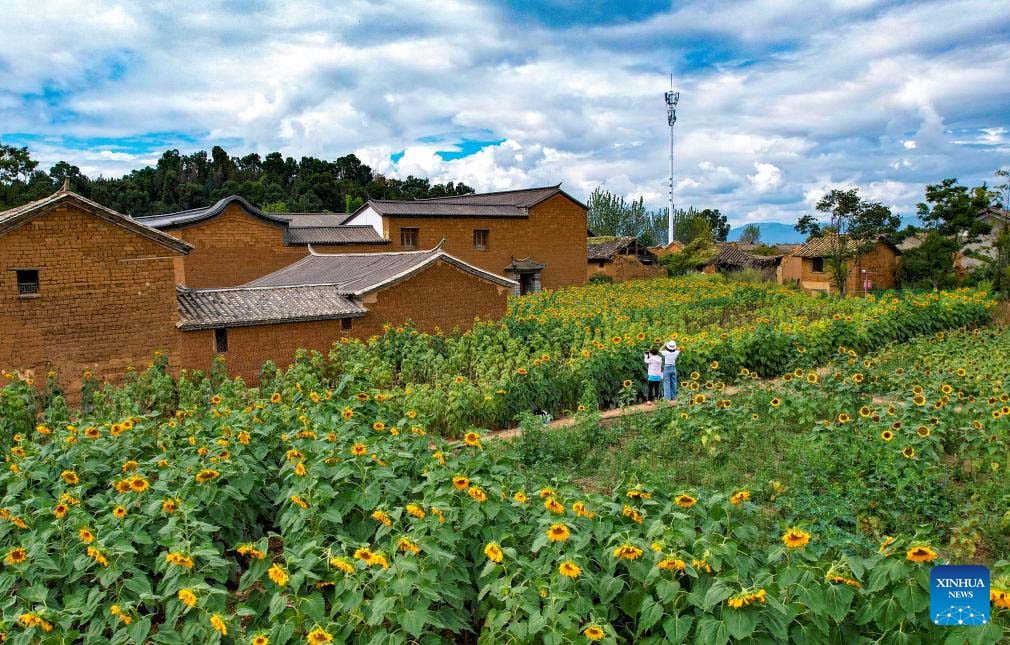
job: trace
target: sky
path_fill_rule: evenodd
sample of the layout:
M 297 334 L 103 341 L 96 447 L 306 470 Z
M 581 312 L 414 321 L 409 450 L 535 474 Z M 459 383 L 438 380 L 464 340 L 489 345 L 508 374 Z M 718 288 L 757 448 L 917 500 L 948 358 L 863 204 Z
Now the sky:
M 65 159 L 89 175 L 117 176 L 151 163 L 168 147 L 187 153 L 220 145 L 236 156 L 252 152 L 333 158 L 353 152 L 376 171 L 391 176 L 422 175 L 436 182 L 462 181 L 482 191 L 558 184 L 582 200 L 597 186 L 660 208 L 668 202 L 669 138 L 663 94 L 672 82 L 680 94 L 674 138 L 674 200 L 677 207 L 720 208 L 734 225 L 764 221 L 793 222 L 830 189 L 854 187 L 902 214 L 912 214 L 926 184 L 951 176 L 976 186 L 1010 163 L 1010 11 L 1005 1 L 756 0 L 680 2 L 575 0 L 504 2 L 448 0 L 305 2 L 256 0 L 137 2 L 58 0 L 6 0 L 0 25 L 0 142 L 28 146 L 44 168 Z

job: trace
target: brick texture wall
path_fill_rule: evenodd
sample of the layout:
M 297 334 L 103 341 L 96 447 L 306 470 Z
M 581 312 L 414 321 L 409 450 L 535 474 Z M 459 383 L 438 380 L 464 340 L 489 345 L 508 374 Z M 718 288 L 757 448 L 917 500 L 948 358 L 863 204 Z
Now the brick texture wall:
M 587 259 L 586 210 L 561 195 L 555 195 L 530 209 L 529 218 L 433 218 L 383 218 L 384 236 L 392 241 L 390 250 L 402 250 L 400 228 L 418 228 L 418 249 L 431 248 L 444 238 L 444 250 L 462 260 L 498 275 L 504 275 L 505 268 L 513 258 L 524 258 L 529 256 L 547 266 L 541 274 L 541 285 L 547 290 L 585 282 L 587 275 Z M 474 248 L 474 229 L 489 230 L 488 250 L 479 250 Z
M 191 288 L 212 288 L 238 286 L 292 264 L 308 254 L 308 245 L 285 245 L 284 240 L 285 227 L 267 222 L 250 214 L 239 205 L 231 203 L 216 217 L 190 225 L 164 231 L 193 245 L 194 249 L 181 260 L 185 276 L 185 285 Z M 319 252 L 378 252 L 390 250 L 391 244 L 361 244 L 357 245 L 312 245 Z
M 602 268 L 599 261 L 588 261 L 588 278 L 601 273 L 610 276 L 614 282 L 621 282 L 634 279 L 662 277 L 667 276 L 666 268 L 655 265 L 646 265 L 642 263 L 634 256 L 617 255 L 612 260 L 604 262 Z
M 0 237 L 0 367 L 9 370 L 34 370 L 41 378 L 49 368 L 59 372 L 61 384 L 71 393 L 79 389 L 81 372 L 89 368 L 98 378 L 120 379 L 129 365 L 145 368 L 155 350 L 167 351 L 174 365 L 178 365 L 177 305 L 174 284 L 173 260 L 179 253 L 94 216 L 71 204 L 64 203 Z M 39 270 L 40 294 L 33 298 L 19 297 L 14 268 L 30 268 Z
M 850 271 L 847 281 L 846 289 L 849 294 L 864 293 L 862 269 L 868 270 L 873 289 L 891 289 L 896 287 L 897 279 L 898 255 L 886 244 L 880 243 L 869 253 L 861 257 L 859 263 Z M 777 272 L 778 282 L 784 284 L 795 283 L 798 279 L 802 287 L 813 290 L 834 291 L 829 262 L 825 259 L 823 272 L 814 272 L 813 267 L 813 259 L 793 256 L 785 256 Z
M 353 319 L 351 331 L 343 331 L 339 320 L 304 322 L 229 328 L 228 333 L 228 351 L 225 355 L 231 374 L 255 383 L 263 361 L 272 360 L 283 368 L 290 364 L 296 350 L 300 348 L 325 351 L 342 337 L 364 338 L 381 333 L 385 323 L 397 325 L 409 319 L 422 331 L 434 331 L 437 327 L 447 332 L 457 326 L 464 330 L 473 325 L 475 315 L 483 319 L 500 317 L 504 313 L 509 290 L 476 277 L 444 262 L 439 262 L 413 277 L 372 295 L 365 300 L 369 313 L 363 318 Z M 182 361 L 186 366 L 197 369 L 208 369 L 214 357 L 214 332 L 210 330 L 182 331 Z

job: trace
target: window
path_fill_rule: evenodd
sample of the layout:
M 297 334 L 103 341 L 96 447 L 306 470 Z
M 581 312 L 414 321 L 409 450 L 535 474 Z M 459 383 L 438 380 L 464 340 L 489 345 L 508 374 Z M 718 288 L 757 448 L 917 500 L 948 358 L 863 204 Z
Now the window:
M 348 318 L 341 318 L 341 330 L 348 331 L 352 329 L 352 320 L 354 319 Z
M 487 250 L 488 248 L 489 230 L 475 229 L 474 232 L 474 248 L 478 250 Z
M 34 269 L 20 269 L 15 271 L 19 296 L 33 296 L 39 294 L 39 271 Z
M 214 333 L 215 353 L 226 353 L 228 350 L 228 337 L 226 328 L 215 328 Z
M 404 249 L 416 249 L 418 246 L 419 228 L 400 228 L 401 247 Z
M 824 273 L 824 257 L 816 257 L 812 259 L 812 271 L 818 273 Z

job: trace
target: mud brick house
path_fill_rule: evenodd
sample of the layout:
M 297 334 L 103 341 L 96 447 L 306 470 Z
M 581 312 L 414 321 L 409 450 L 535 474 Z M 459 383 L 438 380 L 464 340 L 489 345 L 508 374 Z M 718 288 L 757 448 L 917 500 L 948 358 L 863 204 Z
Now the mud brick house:
M 507 276 L 518 283 L 516 293 L 521 294 L 545 288 L 552 289 L 586 282 L 587 207 L 566 193 L 557 186 L 408 201 L 369 200 L 344 220 L 344 224 L 366 224 L 372 226 L 381 238 L 388 239 L 396 250 L 426 249 L 444 239 L 445 250 L 461 260 L 495 274 Z
M 65 189 L 49 197 L 0 213 L 0 367 L 9 371 L 30 370 L 44 374 L 50 367 L 74 382 L 63 382 L 64 388 L 77 389 L 82 372 L 88 368 L 99 378 L 120 377 L 129 365 L 146 366 L 154 351 L 175 349 L 178 345 L 176 284 L 181 278 L 176 272 L 176 262 L 192 250 L 190 245 Z M 177 351 L 169 354 L 172 367 L 180 367 Z
M 618 282 L 639 278 L 659 277 L 667 275 L 666 269 L 658 264 L 658 259 L 654 252 L 633 237 L 629 236 L 588 237 L 587 246 L 588 276 L 605 275 Z
M 0 213 L 0 369 L 15 373 L 57 371 L 62 387 L 73 397 L 80 389 L 80 376 L 86 369 L 102 380 L 117 381 L 130 366 L 145 367 L 156 350 L 165 352 L 173 369 L 209 367 L 214 355 L 225 354 L 232 373 L 254 380 L 264 360 L 286 366 L 297 348 L 324 350 L 341 337 L 366 337 L 380 332 L 384 324 L 412 321 L 423 330 L 468 328 L 476 318 L 500 317 L 517 283 L 454 257 L 439 247 L 417 252 L 318 253 L 314 244 L 329 248 L 376 248 L 374 229 L 359 238 L 345 238 L 347 227 L 319 226 L 308 216 L 291 216 L 291 222 L 266 224 L 276 235 L 279 230 L 301 254 L 279 270 L 262 271 L 241 287 L 193 289 L 188 279 L 191 268 L 201 280 L 209 276 L 208 263 L 186 264 L 187 254 L 197 252 L 191 244 L 64 189 L 49 197 Z M 256 265 L 260 251 L 254 240 L 246 245 L 246 258 L 234 258 Z M 222 264 L 221 269 L 237 276 L 239 267 Z
M 783 257 L 777 272 L 777 279 L 780 284 L 797 284 L 805 290 L 831 292 L 835 290 L 831 276 L 829 262 L 833 240 L 826 235 L 809 240 L 790 254 Z M 891 289 L 897 285 L 897 273 L 901 252 L 899 248 L 885 238 L 879 238 L 870 252 L 861 256 L 855 266 L 851 267 L 846 283 L 846 292 L 850 294 L 865 293 L 868 289 Z
M 208 207 L 166 214 L 137 218 L 138 222 L 167 233 L 190 244 L 193 248 L 189 255 L 179 260 L 184 265 L 188 286 L 195 288 L 236 286 L 292 263 L 306 256 L 309 244 L 328 250 L 355 252 L 389 250 L 389 241 L 381 237 L 374 228 L 366 225 L 345 226 L 340 223 L 345 214 L 313 213 L 268 213 L 260 210 L 239 196 L 229 196 Z
M 232 374 L 254 379 L 264 361 L 284 362 L 299 348 L 325 350 L 340 336 L 364 338 L 382 332 L 384 323 L 409 319 L 418 330 L 431 331 L 470 327 L 476 317 L 484 319 L 501 317 L 516 283 L 461 261 L 437 247 L 424 251 L 325 254 L 314 252 L 297 262 L 239 287 L 216 289 L 179 289 L 181 320 L 179 326 L 186 338 L 184 344 L 185 364 L 207 368 L 217 354 L 226 354 Z
M 702 266 L 702 271 L 709 274 L 739 271 L 746 269 L 760 270 L 765 278 L 771 280 L 776 278 L 777 269 L 782 259 L 782 255 L 764 256 L 750 253 L 735 243 L 718 243 L 717 247 L 718 251 L 715 256 Z

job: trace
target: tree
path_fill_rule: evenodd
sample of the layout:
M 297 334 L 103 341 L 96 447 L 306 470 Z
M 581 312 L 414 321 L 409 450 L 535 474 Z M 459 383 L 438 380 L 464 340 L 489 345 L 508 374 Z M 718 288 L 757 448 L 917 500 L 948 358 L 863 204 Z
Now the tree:
M 666 244 L 666 210 L 650 211 L 645 208 L 643 197 L 627 202 L 624 197 L 613 194 L 599 187 L 593 191 L 588 201 L 588 226 L 596 236 L 629 236 L 638 238 L 644 245 Z
M 979 241 L 982 235 L 988 234 L 991 230 L 991 225 L 979 218 L 979 214 L 990 205 L 992 196 L 985 185 L 972 189 L 959 185 L 955 178 L 943 179 L 940 184 L 927 185 L 925 193 L 925 203 L 918 204 L 918 214 L 927 230 L 934 230 L 943 235 L 953 238 L 958 246 L 958 250 L 962 249 L 965 245 Z
M 0 143 L 0 183 L 10 184 L 18 180 L 27 182 L 30 176 L 39 163 L 31 159 L 28 148 L 24 146 L 20 148 Z
M 827 243 L 826 262 L 832 283 L 841 297 L 845 297 L 848 277 L 860 258 L 874 248 L 882 236 L 894 233 L 900 224 L 900 218 L 878 202 L 864 201 L 858 194 L 858 189 L 840 190 L 834 188 L 817 202 L 817 210 L 828 215 L 828 223 L 822 223 L 810 214 L 802 216 L 794 228 L 799 232 L 807 234 L 809 239 L 823 236 Z
M 917 247 L 905 251 L 902 255 L 900 272 L 902 285 L 914 287 L 928 287 L 934 290 L 953 286 L 956 281 L 953 259 L 959 250 L 957 243 L 951 238 L 932 230 L 927 232 L 921 244 Z
M 748 244 L 755 244 L 760 241 L 761 233 L 760 227 L 755 224 L 749 224 L 744 226 L 740 233 L 739 240 L 740 242 Z
M 707 208 L 700 211 L 699 215 L 707 221 L 714 240 L 718 242 L 725 242 L 727 238 L 730 228 L 726 216 L 721 214 L 719 209 L 709 209 Z
M 1000 168 L 994 174 L 1003 180 L 1003 183 L 996 185 L 996 199 L 997 205 L 1004 209 L 1010 209 L 1010 168 Z

